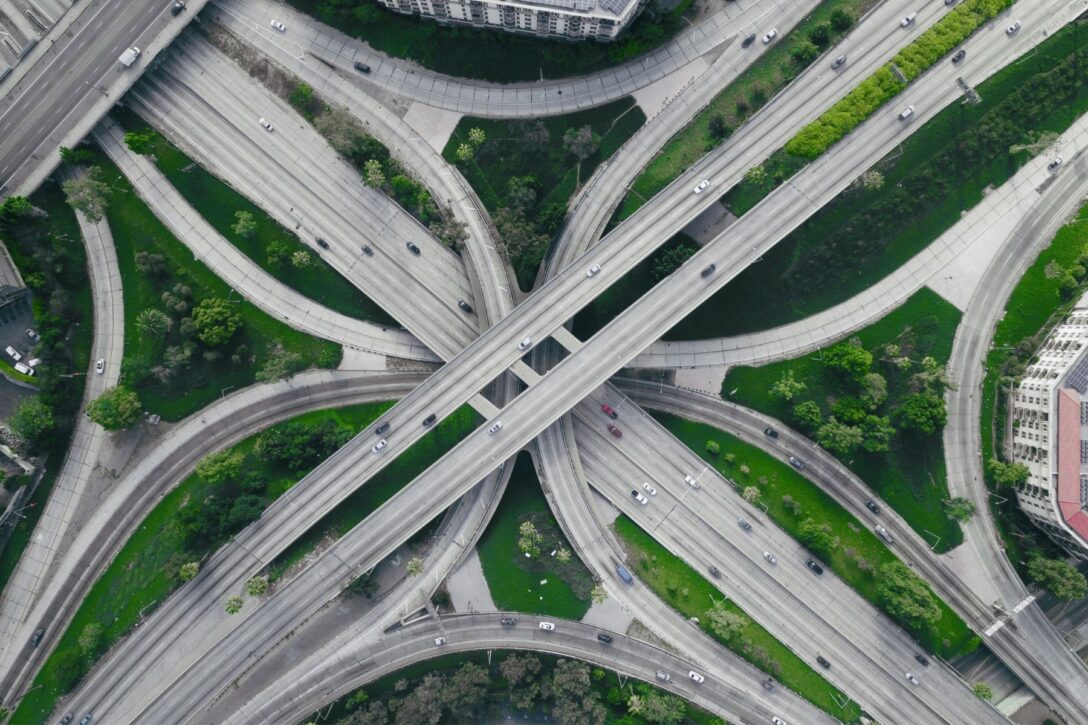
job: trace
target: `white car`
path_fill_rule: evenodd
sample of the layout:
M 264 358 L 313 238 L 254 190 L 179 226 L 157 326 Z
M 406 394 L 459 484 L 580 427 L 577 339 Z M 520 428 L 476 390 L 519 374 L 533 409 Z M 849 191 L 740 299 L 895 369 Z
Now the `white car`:
M 695 489 L 700 489 L 700 484 L 696 480 L 689 475 L 685 475 L 685 482 L 690 486 Z
M 908 671 L 905 675 L 906 679 L 914 685 L 919 685 L 920 683 L 918 679 L 915 675 Z
M 764 551 L 763 556 L 769 563 L 773 564 L 777 564 L 777 560 L 776 556 L 772 553 L 768 551 Z
M 656 488 L 652 486 L 649 482 L 644 482 L 642 485 L 643 489 L 651 496 L 656 496 L 657 492 Z
M 1063 162 L 1063 158 L 1061 156 L 1057 156 L 1048 164 L 1047 168 L 1050 172 L 1054 172 L 1061 166 Z
M 497 433 L 502 429 L 503 425 L 501 421 L 496 421 L 496 423 L 489 427 L 488 432 L 489 435 L 493 436 Z
M 786 721 L 776 716 L 772 716 L 772 721 L 773 725 L 789 725 Z
M 547 631 L 555 631 L 555 624 L 551 622 L 545 621 L 541 621 L 538 626 L 540 630 Z
M 260 125 L 267 131 L 272 132 L 273 128 L 272 124 L 263 117 L 259 119 Z
M 1021 21 L 1017 20 L 1007 27 L 1005 32 L 1009 36 L 1014 35 L 1021 27 Z
M 909 105 L 898 116 L 899 120 L 906 120 L 913 116 L 915 109 L 913 105 Z
M 387 446 L 387 439 L 382 439 L 372 447 L 372 453 L 377 454 Z
M 35 372 L 32 368 L 20 362 L 17 362 L 14 367 L 17 372 L 29 376 L 34 376 Z
M 36 342 L 40 342 L 41 338 L 39 333 L 32 329 L 28 328 L 26 331 L 27 338 L 28 337 Z
M 777 28 L 773 28 L 765 34 L 762 38 L 763 44 L 768 44 L 776 38 L 778 33 Z
M 631 496 L 638 502 L 643 505 L 647 505 L 649 501 L 647 497 L 638 492 L 636 489 L 631 489 Z
M 587 278 L 590 278 L 596 275 L 600 270 L 600 265 L 592 265 L 587 272 Z
M 694 671 L 689 671 L 688 676 L 691 680 L 697 683 L 702 683 L 706 680 L 704 676 Z
M 704 179 L 697 185 L 693 189 L 693 193 L 697 195 L 707 188 L 710 184 L 709 179 Z
M 440 646 L 445 645 L 447 641 L 445 637 L 437 637 L 439 638 L 435 638 L 434 642 L 436 646 Z
M 905 28 L 911 25 L 914 21 L 918 13 L 914 12 L 904 17 L 900 22 L 901 27 Z
M 521 341 L 518 345 L 518 350 L 524 350 L 530 347 L 532 343 L 531 337 L 527 337 Z
M 95 369 L 97 374 L 103 374 L 104 372 L 105 363 L 104 359 L 100 358 L 95 362 Z
M 270 22 L 271 27 L 281 32 L 285 32 L 286 28 L 284 24 L 277 19 L 272 19 Z
M 22 359 L 22 355 L 18 352 L 11 346 L 6 346 L 6 352 L 13 360 L 17 362 Z

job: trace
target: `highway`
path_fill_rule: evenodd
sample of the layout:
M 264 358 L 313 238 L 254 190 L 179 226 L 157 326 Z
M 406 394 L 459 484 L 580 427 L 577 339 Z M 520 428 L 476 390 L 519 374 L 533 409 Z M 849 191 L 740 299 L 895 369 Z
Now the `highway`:
M 317 583 L 329 586 L 337 566 L 328 564 L 334 554 L 348 560 L 365 562 L 379 559 L 408 527 L 396 511 L 442 510 L 485 472 L 540 432 L 541 428 L 591 391 L 643 347 L 710 294 L 829 197 L 851 182 L 873 159 L 886 153 L 907 130 L 895 120 L 894 112 L 884 111 L 766 200 L 672 276 L 504 408 L 504 431 L 493 440 L 480 430 L 376 514 L 376 520 L 396 522 L 379 533 L 371 531 L 365 548 L 375 555 L 359 556 L 358 530 L 343 539 L 278 596 L 301 591 L 300 610 L 326 598 Z M 405 445 L 418 436 L 418 425 L 401 425 L 433 412 L 445 414 L 465 393 L 450 390 L 446 380 L 455 378 L 461 391 L 476 390 L 517 355 L 515 342 L 528 332 L 539 341 L 541 334 L 555 330 L 592 292 L 593 285 L 606 283 L 630 266 L 641 244 L 628 244 L 606 257 L 602 271 L 587 291 L 582 263 L 558 276 L 495 328 L 485 334 L 391 413 L 394 430 L 406 430 L 391 446 Z M 691 178 L 683 178 L 660 198 L 677 200 L 675 205 L 660 213 L 661 203 L 646 208 L 601 243 L 611 248 L 625 229 L 643 233 L 652 224 L 656 240 L 666 236 L 700 204 L 687 188 Z M 353 451 L 364 446 L 352 446 L 325 463 L 310 477 L 309 482 L 338 480 L 337 468 L 351 467 L 353 480 L 363 480 L 390 451 L 380 457 Z M 267 525 L 276 518 L 276 509 L 294 504 L 294 493 L 310 489 L 304 481 L 272 507 L 260 523 L 240 535 L 266 553 L 284 545 L 283 529 Z M 923 118 L 957 96 L 955 85 L 938 86 L 935 73 L 903 94 L 902 103 L 915 103 Z M 986 56 L 985 48 L 975 56 L 994 67 L 1027 50 L 1038 34 L 1024 32 Z M 300 507 L 318 511 L 337 499 L 337 492 L 327 483 L 295 508 L 292 523 L 306 520 Z M 235 544 L 210 562 L 215 568 L 228 557 L 260 564 Z M 1046 15 L 1054 25 L 1063 18 L 1037 4 L 1034 16 L 1021 9 L 1026 27 Z M 238 634 L 255 635 L 252 613 L 235 619 Z M 702 266 L 713 259 L 720 270 L 707 281 L 700 278 Z M 203 576 L 173 599 L 181 603 L 186 594 L 211 582 Z M 187 647 L 174 650 L 194 665 L 197 651 Z M 98 698 L 117 695 L 116 685 L 97 688 Z M 274 530 L 269 538 L 253 533 L 267 526 Z M 281 606 L 276 613 L 281 624 L 289 620 Z M 419 489 L 427 490 L 426 507 L 420 499 Z M 219 638 L 231 627 L 220 622 Z M 195 613 L 189 602 L 177 606 Z M 157 613 L 150 623 L 167 620 Z M 207 611 L 207 620 L 223 619 Z M 416 399 L 430 397 L 430 407 Z M 571 304 L 559 310 L 558 299 Z M 218 647 L 216 656 L 231 656 Z M 660 220 L 651 216 L 647 210 L 659 212 Z M 746 238 L 742 249 L 734 241 Z M 160 648 L 172 644 L 161 639 Z M 186 627 L 170 627 L 173 633 Z

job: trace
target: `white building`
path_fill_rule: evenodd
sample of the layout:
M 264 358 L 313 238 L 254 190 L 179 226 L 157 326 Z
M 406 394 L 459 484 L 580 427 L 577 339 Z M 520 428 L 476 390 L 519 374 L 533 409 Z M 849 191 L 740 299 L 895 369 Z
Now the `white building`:
M 442 24 L 460 24 L 561 39 L 610 41 L 615 39 L 637 14 L 646 0 L 525 0 L 517 2 L 510 0 L 379 0 L 385 7 L 401 13 L 433 19 Z
M 1014 461 L 1026 465 L 1030 472 L 1027 482 L 1017 489 L 1017 501 L 1027 515 L 1073 556 L 1088 559 L 1088 393 L 1088 307 L 1085 296 L 1060 325 L 1053 329 L 1037 353 L 1037 361 L 1027 369 L 1017 389 L 1012 408 L 1013 432 L 1011 453 Z

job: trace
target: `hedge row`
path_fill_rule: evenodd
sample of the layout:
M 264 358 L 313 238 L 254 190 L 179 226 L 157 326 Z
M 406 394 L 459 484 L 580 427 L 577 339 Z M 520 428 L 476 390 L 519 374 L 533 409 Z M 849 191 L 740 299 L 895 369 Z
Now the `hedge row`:
M 818 118 L 799 131 L 784 147 L 791 154 L 812 159 L 821 155 L 832 145 L 844 137 L 906 86 L 891 70 L 893 65 L 910 81 L 930 67 L 967 38 L 978 28 L 1012 5 L 1016 0 L 967 0 L 947 14 L 911 44 L 901 50 L 889 64 L 879 69 Z

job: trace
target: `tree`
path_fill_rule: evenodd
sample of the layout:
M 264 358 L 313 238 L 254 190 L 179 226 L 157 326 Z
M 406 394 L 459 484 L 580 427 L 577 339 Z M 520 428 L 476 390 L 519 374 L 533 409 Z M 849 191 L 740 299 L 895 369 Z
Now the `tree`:
M 311 265 L 312 261 L 309 252 L 302 250 L 294 252 L 291 256 L 291 263 L 293 268 L 300 270 L 307 270 Z
M 810 517 L 801 522 L 798 531 L 798 538 L 801 543 L 810 549 L 824 553 L 832 552 L 838 547 L 839 539 L 833 533 L 831 527 L 826 523 L 817 522 L 814 518 Z
M 552 699 L 552 715 L 562 722 L 592 725 L 603 725 L 607 713 L 593 689 L 587 665 L 579 661 L 559 659 L 548 683 L 548 693 Z
M 247 238 L 251 237 L 257 228 L 257 224 L 252 213 L 244 210 L 235 211 L 235 217 L 236 221 L 232 226 L 233 232 L 240 237 Z
M 478 147 L 486 141 L 486 134 L 484 130 L 477 127 L 475 127 L 469 130 L 468 136 L 470 143 Z
M 62 187 L 69 205 L 74 209 L 81 212 L 90 222 L 95 223 L 101 221 L 108 206 L 108 194 L 111 187 L 102 180 L 103 176 L 102 170 L 98 167 L 91 167 L 80 177 L 69 179 L 63 182 Z
M 577 158 L 579 164 L 598 150 L 598 139 L 594 133 L 591 126 L 587 124 L 578 129 L 570 128 L 564 133 L 563 142 L 564 147 L 569 153 Z
M 524 521 L 519 525 L 518 549 L 524 554 L 528 554 L 533 557 L 539 557 L 542 538 L 532 521 Z
M 744 179 L 750 183 L 755 184 L 761 184 L 766 180 L 767 176 L 766 170 L 762 164 L 759 164 L 748 169 L 744 175 Z
M 1058 599 L 1068 601 L 1080 599 L 1084 597 L 1088 591 L 1088 584 L 1084 575 L 1066 561 L 1055 559 L 1048 559 L 1039 554 L 1030 558 L 1028 564 L 1028 573 L 1032 580 L 1047 589 Z
M 748 486 L 743 489 L 742 497 L 749 503 L 753 503 L 760 498 L 760 490 L 754 486 Z
M 242 317 L 228 300 L 220 298 L 205 298 L 193 310 L 192 318 L 197 331 L 197 337 L 207 345 L 215 346 L 224 344 L 235 334 L 242 324 Z
M 314 127 L 329 143 L 336 151 L 346 156 L 352 156 L 358 148 L 362 139 L 366 137 L 366 133 L 357 118 L 344 108 L 328 108 L 314 119 Z
M 705 612 L 711 631 L 723 641 L 730 642 L 740 635 L 750 623 L 744 615 L 731 611 L 725 607 L 724 600 L 715 600 L 710 609 Z
M 445 707 L 455 712 L 463 711 L 474 706 L 483 701 L 489 691 L 490 681 L 490 674 L 488 669 L 476 663 L 466 662 L 461 665 L 449 678 L 448 684 L 443 689 L 440 697 Z
M 795 380 L 795 372 L 791 369 L 787 369 L 770 388 L 769 392 L 774 397 L 786 401 L 790 401 L 805 391 L 807 387 L 806 383 Z
M 813 401 L 804 401 L 794 406 L 792 410 L 792 414 L 795 420 L 805 429 L 809 431 L 814 431 L 819 427 L 822 421 L 822 413 L 818 404 Z
M 423 573 L 424 569 L 423 558 L 420 556 L 415 556 L 407 562 L 406 569 L 408 575 L 414 577 Z
M 889 614 L 903 621 L 912 628 L 921 629 L 938 621 L 941 616 L 941 610 L 935 597 L 925 582 L 900 561 L 893 561 L 882 565 L 877 578 L 877 593 L 885 605 Z
M 431 233 L 451 249 L 457 250 L 468 240 L 467 225 L 446 212 L 439 221 L 432 222 L 429 226 Z
M 230 449 L 207 455 L 197 463 L 195 469 L 197 474 L 207 483 L 215 485 L 237 478 L 240 472 L 244 457 L 243 452 Z
M 560 563 L 565 564 L 570 562 L 572 558 L 571 550 L 565 547 L 561 547 L 556 554 L 556 558 Z
M 943 428 L 947 420 L 947 412 L 944 399 L 932 392 L 919 392 L 911 395 L 906 398 L 898 411 L 898 417 L 901 427 L 927 436 L 932 435 Z
M 889 450 L 891 438 L 895 435 L 896 431 L 890 424 L 889 418 L 884 416 L 866 415 L 861 424 L 863 439 L 862 446 L 866 451 L 874 453 L 885 452 Z
M 842 33 L 849 29 L 856 21 L 852 13 L 847 10 L 841 8 L 837 8 L 831 12 L 829 19 L 831 26 L 837 33 Z
M 827 23 L 820 23 L 811 28 L 808 33 L 808 38 L 812 43 L 820 48 L 824 48 L 830 41 L 831 37 L 831 25 Z
M 244 600 L 239 596 L 230 596 L 225 602 L 225 611 L 231 615 L 238 613 L 244 607 Z
M 684 701 L 680 698 L 672 695 L 660 693 L 652 688 L 645 688 L 640 695 L 634 695 L 631 699 L 640 698 L 640 703 L 637 714 L 644 720 L 650 723 L 659 723 L 667 725 L 680 723 L 684 721 L 686 713 L 686 706 Z
M 733 133 L 733 128 L 726 122 L 725 117 L 721 114 L 713 114 L 708 121 L 708 132 L 713 139 L 718 140 L 723 140 Z
M 5 225 L 30 216 L 35 212 L 35 208 L 25 197 L 17 196 L 9 196 L 0 203 L 0 225 Z
M 18 436 L 35 446 L 41 446 L 47 443 L 56 429 L 56 422 L 52 408 L 43 401 L 40 395 L 24 399 L 16 408 L 9 422 L 12 429 Z
M 976 511 L 976 507 L 974 503 L 966 498 L 957 497 L 952 499 L 944 501 L 945 512 L 948 517 L 959 522 L 964 523 L 970 519 Z
M 136 322 L 137 329 L 144 335 L 148 337 L 163 338 L 169 333 L 173 325 L 173 321 L 170 317 L 160 310 L 152 308 L 146 308 L 137 315 Z
M 975 683 L 972 687 L 974 694 L 981 699 L 985 701 L 990 701 L 993 697 L 993 692 L 991 686 L 985 682 L 980 681 Z
M 474 150 L 473 146 L 467 143 L 461 143 L 456 150 L 455 155 L 458 161 L 466 163 L 474 158 Z
M 878 190 L 883 187 L 885 179 L 884 175 L 874 169 L 870 169 L 862 174 L 861 179 L 862 186 L 867 189 L 874 190 Z
M 262 595 L 267 591 L 269 584 L 268 578 L 266 577 L 254 576 L 247 581 L 246 586 L 247 594 L 254 597 Z
M 830 451 L 843 454 L 849 454 L 864 442 L 864 435 L 861 428 L 838 421 L 835 416 L 831 416 L 818 430 L 816 436 L 820 445 Z
M 664 279 L 670 275 L 698 251 L 694 245 L 683 243 L 669 245 L 654 256 L 651 271 L 652 278 L 655 282 Z
M 199 572 L 200 566 L 198 562 L 189 562 L 182 565 L 181 566 L 178 573 L 178 578 L 183 582 L 188 582 L 195 578 Z
M 96 622 L 86 624 L 80 634 L 77 641 L 81 651 L 85 656 L 92 657 L 96 654 L 102 643 L 103 626 Z
M 146 251 L 140 251 L 135 254 L 135 266 L 138 272 L 150 278 L 157 279 L 165 275 L 167 269 L 164 255 L 154 253 L 150 253 Z
M 386 179 L 381 162 L 376 159 L 369 159 L 364 164 L 364 180 L 367 185 L 373 188 L 380 188 L 385 184 Z
M 346 443 L 352 436 L 351 429 L 326 418 L 319 423 L 287 422 L 276 425 L 261 434 L 255 448 L 256 455 L 263 460 L 280 464 L 297 473 L 304 472 L 318 462 L 328 457 Z
M 97 398 L 89 403 L 87 409 L 87 416 L 107 430 L 113 431 L 125 429 L 136 423 L 142 411 L 141 403 L 137 394 L 133 391 L 123 386 L 116 386 L 107 389 Z
M 84 147 L 73 149 L 61 146 L 59 152 L 62 162 L 76 166 L 85 166 L 90 164 L 95 160 L 95 156 L 89 149 Z
M 999 485 L 1010 486 L 1023 485 L 1028 479 L 1030 475 L 1030 471 L 1027 466 L 1021 463 L 1006 464 L 996 459 L 991 459 L 988 463 L 989 469 L 995 480 Z
M 707 440 L 705 446 L 707 453 L 713 456 L 718 456 L 720 452 L 720 446 L 718 442 L 714 440 Z
M 513 177 L 507 182 L 507 192 L 506 196 L 510 206 L 524 213 L 527 210 L 534 206 L 537 200 L 537 190 L 539 183 L 536 177 L 531 174 Z
M 881 405 L 887 398 L 887 382 L 884 376 L 875 372 L 871 372 L 863 376 L 860 382 L 865 392 L 865 397 L 871 409 L 875 409 Z
M 510 255 L 520 280 L 531 280 L 544 256 L 549 240 L 547 236 L 538 233 L 535 227 L 517 209 L 499 208 L 494 217 L 494 222 L 507 251 Z
M 604 603 L 608 597 L 608 593 L 604 586 L 598 583 L 590 592 L 591 600 L 593 603 L 599 605 Z
M 861 347 L 847 342 L 841 342 L 831 347 L 823 353 L 823 361 L 826 368 L 843 373 L 854 380 L 861 380 L 869 372 L 872 361 L 872 355 Z
M 129 149 L 134 153 L 141 155 L 150 155 L 153 151 L 153 135 L 151 132 L 142 134 L 137 132 L 126 132 L 123 137 L 124 142 Z
M 820 55 L 820 50 L 815 44 L 802 40 L 794 45 L 790 52 L 790 56 L 798 68 L 805 68 L 815 60 Z
M 540 692 L 540 686 L 536 679 L 542 667 L 539 657 L 533 654 L 514 652 L 503 659 L 499 666 L 499 672 L 510 689 L 510 702 L 513 707 L 520 710 L 527 710 L 532 708 Z
M 306 367 L 307 363 L 299 353 L 287 351 L 279 341 L 269 345 L 266 361 L 256 373 L 255 378 L 258 382 L 266 383 L 288 378 Z

